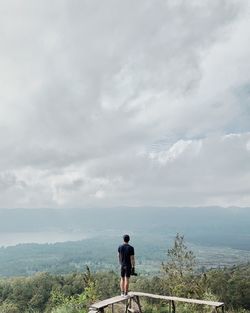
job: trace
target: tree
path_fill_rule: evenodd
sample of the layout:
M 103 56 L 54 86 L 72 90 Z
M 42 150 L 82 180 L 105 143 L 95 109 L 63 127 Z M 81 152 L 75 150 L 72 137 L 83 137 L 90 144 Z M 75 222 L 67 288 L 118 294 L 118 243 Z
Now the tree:
M 94 276 L 87 265 L 86 271 L 83 275 L 83 279 L 85 286 L 84 291 L 80 294 L 68 295 L 63 292 L 66 288 L 56 289 L 52 290 L 51 294 L 50 303 L 50 308 L 52 308 L 52 313 L 65 313 L 63 312 L 72 313 L 86 313 L 88 308 L 92 303 L 96 302 L 99 296 L 96 286 L 96 280 Z
M 163 264 L 163 268 L 166 273 L 171 277 L 182 277 L 188 274 L 193 273 L 196 262 L 195 263 L 195 258 L 194 253 L 190 250 L 188 250 L 188 249 L 184 242 L 184 236 L 177 233 L 174 243 L 174 247 L 170 249 L 168 249 L 167 254 L 167 263 Z
M 184 236 L 177 233 L 174 242 L 173 248 L 167 250 L 167 262 L 162 264 L 162 268 L 165 274 L 165 278 L 164 282 L 165 288 L 165 292 L 172 295 L 181 296 L 187 296 L 194 293 L 197 284 L 194 284 L 194 270 L 196 262 L 195 261 L 195 257 L 192 251 L 188 249 L 184 241 Z

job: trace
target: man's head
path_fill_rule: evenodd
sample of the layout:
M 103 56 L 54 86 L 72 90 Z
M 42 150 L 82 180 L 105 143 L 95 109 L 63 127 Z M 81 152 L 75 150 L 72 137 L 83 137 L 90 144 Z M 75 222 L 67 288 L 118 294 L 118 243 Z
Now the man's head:
M 130 238 L 130 236 L 126 234 L 123 236 L 123 239 L 126 244 L 127 243 L 129 242 Z

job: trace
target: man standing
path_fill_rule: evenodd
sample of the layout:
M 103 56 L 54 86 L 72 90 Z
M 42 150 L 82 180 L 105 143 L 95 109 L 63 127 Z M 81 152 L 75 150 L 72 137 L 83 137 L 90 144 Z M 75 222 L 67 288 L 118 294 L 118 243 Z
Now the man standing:
M 124 243 L 118 247 L 118 254 L 119 262 L 121 266 L 121 278 L 120 282 L 121 296 L 125 295 L 125 297 L 128 293 L 129 285 L 129 280 L 131 273 L 133 276 L 134 272 L 135 264 L 134 252 L 134 248 L 130 245 L 129 244 L 130 239 L 129 235 L 124 235 L 123 237 Z

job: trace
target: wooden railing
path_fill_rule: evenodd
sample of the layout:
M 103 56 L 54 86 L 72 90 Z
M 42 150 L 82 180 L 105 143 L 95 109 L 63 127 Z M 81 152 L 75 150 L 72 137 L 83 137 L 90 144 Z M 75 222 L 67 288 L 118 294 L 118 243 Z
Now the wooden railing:
M 169 305 L 169 313 L 175 313 L 176 309 L 176 302 L 181 302 L 193 304 L 203 305 L 210 306 L 214 312 L 218 312 L 218 309 L 221 309 L 221 312 L 224 313 L 224 302 L 218 302 L 203 300 L 183 298 L 171 296 L 165 296 L 139 292 L 131 292 L 126 296 L 118 296 L 101 301 L 93 304 L 89 309 L 89 313 L 104 313 L 104 309 L 111 306 L 112 313 L 114 313 L 114 308 L 115 304 L 120 303 L 124 303 L 124 312 L 126 313 L 130 312 L 131 313 L 142 313 L 142 310 L 140 301 L 140 297 L 148 297 L 153 299 L 157 299 L 166 301 Z

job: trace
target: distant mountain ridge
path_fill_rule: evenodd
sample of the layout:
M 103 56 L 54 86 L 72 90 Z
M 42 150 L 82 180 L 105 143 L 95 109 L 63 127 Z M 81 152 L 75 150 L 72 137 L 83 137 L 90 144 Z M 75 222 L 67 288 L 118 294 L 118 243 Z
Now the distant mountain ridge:
M 157 237 L 169 237 L 174 236 L 178 232 L 185 234 L 188 240 L 196 244 L 218 246 L 223 246 L 240 249 L 250 250 L 250 208 L 241 208 L 233 207 L 229 208 L 215 207 L 191 207 L 183 208 L 169 207 L 165 208 L 147 207 L 131 208 L 133 207 L 119 207 L 120 208 L 84 209 L 0 209 L 0 233 L 23 232 L 35 232 L 44 231 L 67 232 L 82 231 L 86 233 L 91 232 L 98 236 L 120 235 L 123 232 L 130 232 L 136 235 L 150 236 L 152 234 Z

